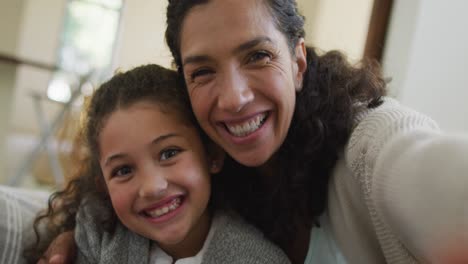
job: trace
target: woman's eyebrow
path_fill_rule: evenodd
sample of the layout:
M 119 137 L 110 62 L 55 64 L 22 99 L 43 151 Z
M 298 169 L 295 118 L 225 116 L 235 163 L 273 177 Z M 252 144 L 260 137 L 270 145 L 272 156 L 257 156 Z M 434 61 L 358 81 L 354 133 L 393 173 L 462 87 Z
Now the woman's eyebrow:
M 183 66 L 188 65 L 186 64 L 197 63 L 205 62 L 210 60 L 210 57 L 206 55 L 195 55 L 193 56 L 189 56 L 185 58 L 183 62 Z
M 236 54 L 241 53 L 246 50 L 248 50 L 254 47 L 263 43 L 273 43 L 271 39 L 269 37 L 265 36 L 260 36 L 241 44 L 233 50 L 233 54 Z M 212 59 L 207 55 L 192 55 L 194 56 L 189 56 L 185 58 L 183 62 L 183 66 L 193 63 L 200 63 L 208 61 Z
M 265 36 L 260 36 L 241 44 L 236 48 L 234 49 L 233 53 L 235 54 L 240 53 L 246 50 L 248 50 L 260 44 L 265 43 L 273 43 L 271 39 L 269 37 Z

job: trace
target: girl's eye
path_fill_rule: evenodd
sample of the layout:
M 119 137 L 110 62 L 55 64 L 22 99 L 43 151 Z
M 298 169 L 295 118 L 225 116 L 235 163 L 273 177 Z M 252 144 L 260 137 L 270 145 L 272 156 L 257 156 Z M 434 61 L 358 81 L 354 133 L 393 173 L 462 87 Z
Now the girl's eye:
M 177 155 L 182 150 L 178 149 L 172 148 L 171 149 L 167 149 L 163 150 L 160 154 L 160 160 L 162 161 L 167 160 Z
M 118 177 L 127 176 L 133 172 L 133 168 L 132 167 L 127 165 L 123 165 L 123 166 L 118 167 L 112 171 L 111 176 L 114 177 Z
M 248 63 L 264 63 L 264 64 L 268 63 L 271 59 L 272 57 L 268 52 L 264 51 L 256 51 L 250 55 L 248 59 Z
M 191 73 L 190 76 L 191 81 L 194 82 L 202 83 L 208 80 L 208 79 L 214 72 L 211 70 L 206 68 L 202 68 Z

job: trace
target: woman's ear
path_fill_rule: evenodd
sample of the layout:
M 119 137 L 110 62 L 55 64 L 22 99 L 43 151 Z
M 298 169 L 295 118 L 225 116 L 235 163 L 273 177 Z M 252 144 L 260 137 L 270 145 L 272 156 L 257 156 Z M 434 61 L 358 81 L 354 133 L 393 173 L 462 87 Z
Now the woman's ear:
M 210 173 L 215 174 L 220 172 L 224 164 L 225 157 L 225 153 L 223 149 L 216 145 L 217 144 L 211 143 L 210 146 L 208 150 L 209 154 L 209 167 Z
M 293 58 L 294 62 L 294 68 L 295 86 L 296 92 L 298 92 L 302 90 L 304 74 L 305 74 L 307 67 L 307 53 L 304 38 L 300 38 L 297 43 L 294 51 L 295 53 Z

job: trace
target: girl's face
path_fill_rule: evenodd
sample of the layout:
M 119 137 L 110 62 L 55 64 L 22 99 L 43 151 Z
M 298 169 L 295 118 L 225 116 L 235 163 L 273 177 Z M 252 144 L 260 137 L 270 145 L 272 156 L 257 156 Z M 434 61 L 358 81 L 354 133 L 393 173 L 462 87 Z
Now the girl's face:
M 99 136 L 100 164 L 114 209 L 121 222 L 131 230 L 143 236 L 158 242 L 162 249 L 174 256 L 189 256 L 198 252 L 209 229 L 210 218 L 207 209 L 210 193 L 210 173 L 217 173 L 221 166 L 210 168 L 209 159 L 196 129 L 183 122 L 177 114 L 164 112 L 155 103 L 141 102 L 135 104 L 128 108 L 114 112 L 108 119 Z
M 200 124 L 209 136 L 237 161 L 248 166 L 259 166 L 265 164 L 281 146 L 288 132 L 295 107 L 296 91 L 300 90 L 302 85 L 302 76 L 306 68 L 305 49 L 303 38 L 295 48 L 295 55 L 292 56 L 284 35 L 276 27 L 263 1 L 241 0 L 213 0 L 206 4 L 198 5 L 191 9 L 184 20 L 181 32 L 181 54 L 184 73 L 193 109 Z

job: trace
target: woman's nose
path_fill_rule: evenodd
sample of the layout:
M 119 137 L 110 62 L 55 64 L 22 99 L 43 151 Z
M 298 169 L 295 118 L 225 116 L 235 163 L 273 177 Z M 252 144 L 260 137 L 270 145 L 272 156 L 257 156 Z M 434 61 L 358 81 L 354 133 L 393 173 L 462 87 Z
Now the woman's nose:
M 218 91 L 219 91 L 217 103 L 218 108 L 226 111 L 235 113 L 239 112 L 248 104 L 254 99 L 254 94 L 248 83 L 247 77 L 242 75 L 239 69 L 232 69 L 223 74 L 221 82 L 218 84 L 222 87 L 218 87 Z
M 168 188 L 168 182 L 163 172 L 155 170 L 156 169 L 151 169 L 151 166 L 140 172 L 139 179 L 139 196 L 146 198 L 155 198 L 164 196 Z

